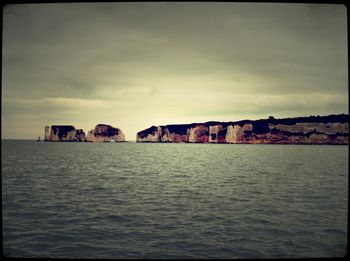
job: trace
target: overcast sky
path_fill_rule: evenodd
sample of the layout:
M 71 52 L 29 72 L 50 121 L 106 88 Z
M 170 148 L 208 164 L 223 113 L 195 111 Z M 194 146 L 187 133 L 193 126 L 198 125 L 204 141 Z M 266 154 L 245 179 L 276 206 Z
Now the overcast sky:
M 201 2 L 193 3 L 98 3 L 24 4 L 6 6 L 3 11 L 2 105 L 2 138 L 34 139 L 44 134 L 44 125 L 70 124 L 87 132 L 99 123 L 105 123 L 122 129 L 128 140 L 135 140 L 136 132 L 154 125 L 200 122 L 215 120 L 224 121 L 266 118 L 271 115 L 277 118 L 286 117 L 348 113 L 347 39 L 346 8 L 342 5 L 311 4 L 229 3 Z

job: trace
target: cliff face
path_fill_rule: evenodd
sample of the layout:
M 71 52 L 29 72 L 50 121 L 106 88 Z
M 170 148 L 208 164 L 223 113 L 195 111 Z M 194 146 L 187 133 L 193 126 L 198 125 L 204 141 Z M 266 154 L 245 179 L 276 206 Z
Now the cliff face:
M 45 128 L 45 136 L 44 141 L 61 142 L 78 142 L 85 141 L 85 134 L 83 130 L 81 129 L 75 129 L 75 127 L 71 125 L 52 125 L 51 127 L 47 126 Z
M 86 140 L 88 142 L 108 142 L 112 141 L 116 142 L 125 141 L 125 136 L 122 131 L 121 129 L 112 127 L 112 126 L 105 124 L 97 124 L 94 129 L 89 131 L 87 135 Z
M 337 115 L 301 117 L 277 119 L 270 117 L 268 119 L 254 120 L 245 120 L 234 122 L 213 122 L 157 126 L 153 126 L 138 133 L 136 137 L 136 142 L 178 142 L 201 143 L 226 143 L 257 144 L 261 143 L 266 144 L 349 144 L 349 116 L 344 114 Z

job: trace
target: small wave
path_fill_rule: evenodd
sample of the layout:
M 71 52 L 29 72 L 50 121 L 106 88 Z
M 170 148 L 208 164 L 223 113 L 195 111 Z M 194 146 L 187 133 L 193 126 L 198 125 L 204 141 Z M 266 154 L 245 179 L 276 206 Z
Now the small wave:
M 113 221 L 129 222 L 130 220 L 130 219 L 123 216 L 116 215 L 111 214 L 101 217 L 103 219 L 107 219 Z
M 247 218 L 246 216 L 244 223 L 250 224 L 263 225 L 275 225 L 275 224 L 272 220 L 265 218 L 260 217 L 248 216 Z
M 274 237 L 276 236 L 281 237 L 290 236 L 294 235 L 292 233 L 284 229 L 278 228 L 263 228 L 264 233 L 267 233 Z
M 340 228 L 326 228 L 328 229 L 324 229 L 320 232 L 324 233 L 329 234 L 346 235 L 346 231 Z
M 263 252 L 260 251 L 256 249 L 255 250 L 253 246 L 251 248 L 239 247 L 235 248 L 233 251 L 232 259 L 233 258 L 255 258 L 253 259 L 259 258 L 263 258 L 264 256 Z
M 191 220 L 194 222 L 207 222 L 216 221 L 216 220 L 215 216 L 195 216 L 191 217 Z
M 173 175 L 172 178 L 190 178 L 191 176 L 190 175 L 182 174 L 175 174 L 177 175 Z

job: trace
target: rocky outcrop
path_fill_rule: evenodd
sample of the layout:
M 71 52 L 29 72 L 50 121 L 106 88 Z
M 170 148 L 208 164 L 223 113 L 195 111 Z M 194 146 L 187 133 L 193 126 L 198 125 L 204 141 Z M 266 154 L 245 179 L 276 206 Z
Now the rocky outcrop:
M 251 123 L 247 123 L 242 126 L 233 124 L 234 125 L 231 125 L 227 126 L 226 136 L 225 137 L 225 141 L 228 143 L 250 143 L 248 142 L 249 138 L 249 135 L 252 134 L 253 129 L 253 125 Z
M 86 141 L 86 137 L 85 132 L 81 129 L 77 129 L 76 131 L 76 135 L 77 141 L 82 142 L 82 141 Z
M 288 118 L 276 119 L 270 116 L 268 119 L 254 120 L 245 120 L 234 122 L 211 122 L 173 125 L 157 126 L 153 126 L 137 133 L 136 142 L 177 142 L 200 143 L 216 143 L 267 144 L 349 144 L 349 115 L 343 114 L 338 115 L 318 116 Z
M 207 143 L 209 140 L 209 126 L 205 126 L 204 124 L 198 124 L 198 125 L 189 129 L 188 136 L 188 142 L 193 143 Z
M 52 125 L 51 127 L 49 126 L 45 126 L 45 130 L 44 141 L 61 142 L 80 142 L 85 141 L 85 132 L 81 129 L 75 129 L 75 127 L 71 125 Z
M 161 127 L 163 132 L 162 140 L 160 141 L 165 142 L 173 142 L 177 143 L 188 142 L 188 130 L 187 126 L 177 125 L 168 125 L 165 127 L 163 126 Z
M 139 141 L 144 142 L 158 142 L 162 141 L 161 136 L 162 138 L 162 131 L 161 127 L 151 126 L 153 127 L 151 127 L 144 131 L 139 132 Z
M 97 124 L 93 130 L 89 131 L 86 136 L 85 133 L 82 129 L 75 129 L 75 127 L 71 125 L 59 125 L 45 126 L 45 130 L 44 141 L 59 142 L 108 142 L 115 141 L 113 142 L 125 141 L 125 136 L 121 130 L 122 129 L 112 127 L 112 126 L 105 124 Z
M 125 141 L 125 136 L 122 131 L 121 129 L 113 127 L 109 125 L 105 124 L 97 124 L 94 129 L 89 131 L 86 137 L 86 141 L 89 142 L 120 142 Z

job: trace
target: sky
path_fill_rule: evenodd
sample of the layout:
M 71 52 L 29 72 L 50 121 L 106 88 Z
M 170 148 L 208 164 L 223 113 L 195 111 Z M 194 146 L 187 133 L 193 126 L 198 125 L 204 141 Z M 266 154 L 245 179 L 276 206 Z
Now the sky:
M 154 125 L 159 125 L 214 121 L 233 121 L 247 119 L 277 118 L 348 113 L 347 19 L 345 6 L 337 4 L 245 3 L 187 2 L 175 3 L 160 2 L 128 3 L 59 3 L 6 5 L 3 10 L 2 88 L 1 139 L 33 139 L 44 136 L 44 125 L 72 125 L 87 132 L 102 122 L 121 129 L 127 140 L 135 140 L 137 132 Z

